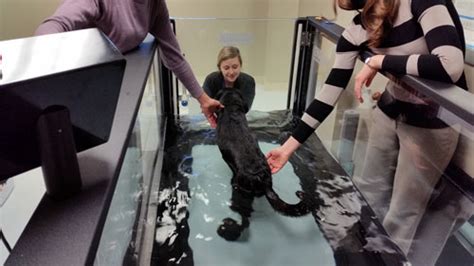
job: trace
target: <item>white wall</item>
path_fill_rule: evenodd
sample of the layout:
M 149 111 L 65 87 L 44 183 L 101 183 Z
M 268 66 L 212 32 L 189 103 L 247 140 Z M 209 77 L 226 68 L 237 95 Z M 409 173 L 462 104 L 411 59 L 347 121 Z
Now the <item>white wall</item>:
M 243 71 L 248 73 L 255 77 L 257 83 L 269 90 L 282 89 L 287 89 L 289 74 L 294 23 L 293 19 L 298 17 L 299 1 L 291 0 L 241 0 L 237 2 L 232 0 L 210 1 L 200 1 L 198 6 L 194 0 L 175 0 L 167 2 L 171 16 L 177 17 L 177 24 L 178 36 L 181 47 L 191 65 L 199 81 L 203 82 L 205 76 L 216 69 L 216 60 L 218 51 L 225 45 L 233 45 L 240 48 L 243 59 Z M 197 20 L 191 21 L 179 20 L 183 17 L 202 18 L 222 18 L 215 20 Z M 198 42 L 205 43 L 204 50 L 202 45 L 194 45 Z

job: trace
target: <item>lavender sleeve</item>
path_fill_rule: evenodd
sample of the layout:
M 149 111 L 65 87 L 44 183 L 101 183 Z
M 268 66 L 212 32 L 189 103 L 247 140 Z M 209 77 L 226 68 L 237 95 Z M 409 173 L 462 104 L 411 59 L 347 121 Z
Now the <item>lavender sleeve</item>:
M 153 14 L 155 14 L 153 26 L 151 25 L 150 33 L 155 36 L 158 41 L 159 48 L 161 52 L 163 62 L 179 79 L 195 99 L 202 96 L 203 90 L 194 75 L 190 66 L 183 56 L 175 35 L 172 30 L 169 19 L 168 9 L 164 0 L 157 0 L 158 4 L 155 10 L 153 10 Z
M 46 19 L 35 31 L 35 35 L 49 34 L 93 27 L 92 22 L 96 20 L 99 11 L 96 0 L 64 0 L 52 16 Z

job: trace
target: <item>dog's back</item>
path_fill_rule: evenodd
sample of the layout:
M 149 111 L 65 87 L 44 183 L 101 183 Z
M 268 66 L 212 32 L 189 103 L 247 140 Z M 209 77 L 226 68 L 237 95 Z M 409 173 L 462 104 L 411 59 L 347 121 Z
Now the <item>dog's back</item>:
M 252 135 L 249 129 L 245 115 L 242 97 L 239 93 L 231 89 L 226 89 L 220 99 L 225 108 L 219 112 L 218 116 L 217 135 L 217 143 L 225 161 L 230 167 L 233 172 L 234 176 L 237 180 L 234 180 L 242 189 L 251 190 L 255 193 L 255 197 L 264 195 L 264 188 L 262 185 L 263 177 L 271 175 L 265 157 L 259 148 L 258 143 Z
M 243 191 L 253 194 L 253 196 L 258 197 L 265 195 L 274 209 L 284 215 L 291 216 L 301 216 L 306 214 L 310 211 L 307 205 L 302 201 L 297 204 L 288 204 L 281 200 L 277 194 L 273 191 L 271 171 L 264 155 L 261 151 L 256 140 L 251 133 L 247 123 L 243 99 L 239 91 L 231 88 L 221 89 L 219 100 L 226 107 L 218 112 L 217 137 L 217 143 L 224 159 L 231 169 L 234 175 L 232 181 L 232 185 Z M 297 195 L 302 198 L 302 192 L 298 192 Z

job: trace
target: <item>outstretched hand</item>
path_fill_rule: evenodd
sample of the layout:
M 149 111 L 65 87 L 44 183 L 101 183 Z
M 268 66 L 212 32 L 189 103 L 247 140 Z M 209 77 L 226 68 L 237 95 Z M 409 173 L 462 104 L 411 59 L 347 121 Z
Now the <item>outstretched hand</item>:
M 266 154 L 267 162 L 271 170 L 272 174 L 274 174 L 278 172 L 287 162 L 289 160 L 290 154 L 285 153 L 284 149 L 282 146 L 272 150 Z
M 203 93 L 198 99 L 201 109 L 202 112 L 208 121 L 211 127 L 212 128 L 216 128 L 217 124 L 217 118 L 215 112 L 219 109 L 224 108 L 224 106 L 218 101 L 209 97 L 206 93 Z
M 272 150 L 266 154 L 267 162 L 271 170 L 271 173 L 274 174 L 278 172 L 288 161 L 290 157 L 297 148 L 301 145 L 295 138 L 291 136 L 291 137 L 287 139 L 285 143 L 281 146 Z

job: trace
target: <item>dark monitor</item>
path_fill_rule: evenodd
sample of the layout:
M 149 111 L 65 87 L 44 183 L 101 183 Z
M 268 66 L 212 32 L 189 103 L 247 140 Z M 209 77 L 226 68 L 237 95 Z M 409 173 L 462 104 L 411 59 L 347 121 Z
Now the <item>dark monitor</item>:
M 0 81 L 0 181 L 42 165 L 38 137 L 38 119 L 47 110 L 56 110 L 55 107 L 63 107 L 69 111 L 70 122 L 72 126 L 73 140 L 77 153 L 106 142 L 109 138 L 119 95 L 126 62 L 122 55 L 108 38 L 96 28 L 4 41 L 0 41 L 0 54 L 2 54 L 2 77 Z

